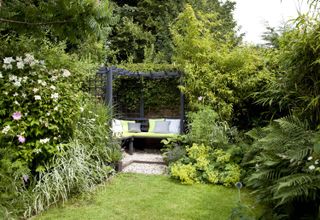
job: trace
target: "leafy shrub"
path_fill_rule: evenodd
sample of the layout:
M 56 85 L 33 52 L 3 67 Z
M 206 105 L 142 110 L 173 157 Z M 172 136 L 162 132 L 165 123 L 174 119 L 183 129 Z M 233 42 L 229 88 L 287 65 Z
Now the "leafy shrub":
M 275 106 L 278 108 L 273 108 L 273 114 L 286 113 L 290 112 L 299 117 L 308 120 L 309 124 L 312 125 L 312 129 L 316 128 L 320 122 L 319 80 L 320 68 L 320 51 L 319 44 L 320 38 L 319 33 L 320 29 L 319 12 L 319 7 L 315 11 L 307 16 L 301 15 L 291 24 L 291 28 L 287 28 L 279 39 L 279 49 L 274 51 L 271 56 L 276 57 L 276 61 L 271 62 L 271 66 L 277 74 L 277 78 L 272 81 L 264 89 L 260 91 L 260 95 L 259 104 Z M 316 6 L 318 1 L 309 1 L 314 2 Z
M 203 183 L 207 183 L 222 184 L 226 186 L 230 186 L 233 185 L 240 180 L 241 169 L 238 165 L 230 160 L 231 154 L 221 149 L 213 149 L 210 147 L 203 145 L 193 144 L 192 147 L 186 147 L 187 155 L 179 160 L 171 164 L 170 169 L 170 173 L 172 177 L 180 180 L 184 184 Z
M 10 151 L 6 148 L 0 150 L 0 198 L 5 198 L 0 200 L 0 217 L 4 216 L 6 218 L 23 215 L 29 217 L 46 209 L 51 205 L 60 201 L 65 201 L 76 194 L 88 191 L 97 184 L 105 180 L 109 175 L 113 173 L 112 164 L 119 160 L 121 156 L 120 146 L 112 138 L 109 126 L 110 112 L 103 104 L 93 101 L 92 97 L 88 96 L 84 96 L 80 101 L 80 108 L 81 116 L 76 123 L 77 124 L 74 137 L 62 148 L 58 148 L 59 153 L 54 156 L 50 162 L 45 164 L 45 171 L 41 172 L 37 176 L 33 176 L 23 163 L 19 163 L 15 158 L 11 159 L 13 150 Z M 28 185 L 25 185 L 22 178 L 27 175 L 29 179 Z
M 213 108 L 223 120 L 229 121 L 232 119 L 239 124 L 246 120 L 250 112 L 247 110 L 255 107 L 252 102 L 246 103 L 248 96 L 254 91 L 260 91 L 261 86 L 266 84 L 274 76 L 265 67 L 264 60 L 258 48 L 249 47 L 235 47 L 231 37 L 231 33 L 225 35 L 223 41 L 215 36 L 219 33 L 211 30 L 217 30 L 221 22 L 218 16 L 209 17 L 197 14 L 189 4 L 184 10 L 178 17 L 171 29 L 175 52 L 173 60 L 183 69 L 184 73 L 185 85 L 182 89 L 186 96 L 192 110 L 197 110 L 201 102 Z M 197 97 L 202 97 L 201 101 Z M 257 115 L 257 111 L 253 114 Z
M 63 156 L 58 157 L 54 159 L 52 168 L 48 168 L 49 172 L 41 173 L 39 179 L 32 190 L 32 200 L 27 202 L 27 209 L 24 214 L 27 218 L 28 217 L 43 211 L 51 205 L 59 201 L 64 201 L 68 200 L 70 196 L 80 193 L 86 192 L 92 189 L 97 184 L 102 182 L 109 176 L 112 171 L 112 167 L 104 165 L 104 161 L 98 158 L 92 158 L 92 154 L 94 152 L 77 140 L 74 140 L 69 143 L 69 148 L 67 152 L 62 152 Z
M 191 143 L 195 143 L 202 144 L 216 148 L 221 148 L 228 149 L 233 143 L 238 143 L 242 140 L 239 137 L 237 129 L 234 127 L 230 127 L 226 121 L 222 121 L 216 112 L 212 108 L 207 106 L 203 106 L 199 111 L 189 113 L 189 118 L 190 122 L 189 127 L 189 132 L 187 135 Z
M 0 104 L 0 121 L 1 131 L 0 138 L 7 142 L 6 145 L 15 149 L 17 158 L 22 160 L 33 170 L 40 171 L 44 170 L 44 163 L 49 162 L 52 156 L 59 153 L 58 148 L 62 142 L 71 136 L 75 124 L 74 122 L 79 110 L 78 105 L 78 93 L 77 86 L 70 82 L 72 73 L 65 69 L 56 70 L 47 68 L 44 62 L 36 59 L 31 54 L 27 54 L 23 57 L 7 57 L 3 59 L 2 69 L 0 75 L 0 91 L 1 95 Z
M 78 140 L 81 143 L 87 148 L 92 151 L 91 156 L 94 159 L 102 160 L 108 163 L 114 163 L 120 160 L 122 156 L 119 145 L 118 141 L 111 136 L 110 129 L 111 113 L 109 108 L 105 105 L 96 101 L 89 101 L 94 99 L 93 97 L 84 94 L 84 98 L 80 103 L 80 117 L 78 121 L 74 136 L 74 139 Z
M 313 150 L 315 144 L 313 137 L 319 135 L 308 129 L 308 124 L 293 116 L 290 117 L 282 118 L 275 121 L 269 126 L 263 129 L 260 135 L 254 130 L 248 133 L 255 140 L 253 147 L 258 149 L 254 158 L 251 162 L 252 166 L 252 173 L 247 179 L 247 185 L 253 189 L 259 201 L 270 206 L 273 213 L 279 216 L 283 216 L 288 219 L 310 218 L 313 219 L 318 215 L 320 202 L 320 187 L 319 183 L 320 179 L 320 169 L 319 165 L 320 159 L 320 155 Z
M 190 141 L 187 135 L 178 135 L 180 136 L 165 139 L 161 141 L 164 145 L 162 149 L 161 149 L 164 160 L 165 161 L 169 164 L 178 160 L 184 156 L 186 155 L 186 146 L 189 145 Z

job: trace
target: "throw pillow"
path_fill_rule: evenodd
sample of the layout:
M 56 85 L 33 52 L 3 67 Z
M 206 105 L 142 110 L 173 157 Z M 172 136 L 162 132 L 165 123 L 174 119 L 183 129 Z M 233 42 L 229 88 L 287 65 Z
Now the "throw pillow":
M 169 129 L 169 133 L 178 134 L 180 134 L 180 124 L 181 120 L 179 119 L 165 119 L 165 121 L 169 121 L 170 123 Z
M 133 123 L 129 122 L 128 125 L 128 131 L 133 133 L 137 133 L 141 132 L 141 123 Z
M 116 133 L 123 132 L 123 127 L 122 129 L 121 121 L 117 119 L 113 119 L 112 122 L 112 129 L 111 127 L 112 132 Z
M 128 123 L 135 123 L 135 121 L 133 121 L 121 120 L 121 124 L 122 126 L 123 132 L 128 132 Z
M 169 133 L 169 128 L 170 122 L 166 121 L 158 121 L 156 122 L 155 123 L 155 127 L 153 132 L 156 133 L 161 133 L 165 134 Z
M 155 124 L 157 121 L 164 121 L 164 119 L 149 119 L 149 127 L 148 132 L 154 132 Z

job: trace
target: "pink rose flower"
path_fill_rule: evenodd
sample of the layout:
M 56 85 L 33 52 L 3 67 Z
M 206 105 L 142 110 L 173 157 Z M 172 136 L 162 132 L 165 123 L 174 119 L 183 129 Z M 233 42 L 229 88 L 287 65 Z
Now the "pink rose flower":
M 14 120 L 20 120 L 22 116 L 21 112 L 17 112 L 13 113 L 12 117 L 13 117 Z

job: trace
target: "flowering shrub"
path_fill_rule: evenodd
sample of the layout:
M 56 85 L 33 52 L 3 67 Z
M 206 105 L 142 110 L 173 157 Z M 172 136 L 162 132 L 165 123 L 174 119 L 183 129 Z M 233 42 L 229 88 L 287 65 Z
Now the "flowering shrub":
M 33 55 L 27 54 L 23 57 L 5 57 L 0 67 L 0 142 L 2 147 L 7 146 L 16 149 L 16 158 L 38 172 L 44 170 L 43 164 L 49 161 L 55 153 L 59 153 L 64 141 L 72 135 L 74 120 L 79 110 L 78 101 L 79 95 L 78 90 L 74 84 L 70 82 L 72 75 L 67 69 L 51 69 L 47 68 L 44 61 L 35 59 Z
M 217 184 L 222 184 L 226 186 L 231 186 L 240 180 L 241 169 L 237 164 L 231 161 L 231 154 L 221 149 L 214 149 L 214 150 L 210 147 L 203 145 L 193 144 L 192 147 L 187 147 L 187 156 L 183 158 L 172 164 L 171 163 L 170 170 L 171 176 L 180 180 L 184 184 L 190 184 L 202 182 L 205 182 Z

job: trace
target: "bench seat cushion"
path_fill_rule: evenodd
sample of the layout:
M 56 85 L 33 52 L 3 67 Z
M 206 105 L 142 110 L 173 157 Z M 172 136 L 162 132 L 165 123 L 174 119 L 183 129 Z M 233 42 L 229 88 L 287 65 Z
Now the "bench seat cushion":
M 164 133 L 145 132 L 136 133 L 124 132 L 122 135 L 122 137 L 126 138 L 131 137 L 135 137 L 140 138 L 138 137 L 145 138 L 164 138 L 175 137 L 179 136 L 176 134 L 168 133 L 162 134 Z

